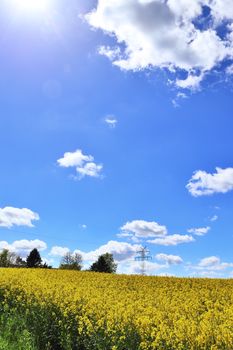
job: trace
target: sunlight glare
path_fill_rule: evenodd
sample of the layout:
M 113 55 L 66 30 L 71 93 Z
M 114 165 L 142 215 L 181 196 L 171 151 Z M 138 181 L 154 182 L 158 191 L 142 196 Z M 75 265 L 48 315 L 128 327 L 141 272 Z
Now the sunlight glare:
M 52 0 L 12 0 L 12 4 L 16 10 L 21 12 L 24 13 L 32 14 L 32 13 L 36 14 L 37 13 L 43 13 L 48 11 L 49 9 L 50 1 Z

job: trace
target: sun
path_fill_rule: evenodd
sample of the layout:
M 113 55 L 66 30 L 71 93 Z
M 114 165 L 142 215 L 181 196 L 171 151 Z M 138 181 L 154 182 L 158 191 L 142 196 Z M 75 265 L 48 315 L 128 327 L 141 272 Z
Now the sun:
M 12 0 L 11 2 L 15 9 L 20 12 L 25 13 L 31 14 L 42 13 L 47 12 L 49 9 L 51 0 Z

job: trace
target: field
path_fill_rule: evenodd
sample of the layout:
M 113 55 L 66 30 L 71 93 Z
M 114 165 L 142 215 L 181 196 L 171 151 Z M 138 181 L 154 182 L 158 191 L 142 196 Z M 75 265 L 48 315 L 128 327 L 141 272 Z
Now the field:
M 0 306 L 1 310 L 0 319 L 0 349 L 31 350 L 98 350 L 133 350 L 172 349 L 176 350 L 195 349 L 233 349 L 233 280 L 193 279 L 158 277 L 129 276 L 53 270 L 32 269 L 0 269 Z

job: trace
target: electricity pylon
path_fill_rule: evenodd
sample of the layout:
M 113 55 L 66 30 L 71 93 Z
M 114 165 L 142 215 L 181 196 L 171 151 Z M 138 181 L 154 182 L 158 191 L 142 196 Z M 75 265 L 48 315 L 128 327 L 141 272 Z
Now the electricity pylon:
M 135 257 L 135 261 L 140 261 L 141 263 L 141 274 L 144 275 L 145 275 L 146 271 L 146 266 L 145 262 L 153 259 L 152 258 L 150 255 L 150 251 L 147 249 L 146 245 L 145 247 L 143 247 L 137 252 L 138 256 Z

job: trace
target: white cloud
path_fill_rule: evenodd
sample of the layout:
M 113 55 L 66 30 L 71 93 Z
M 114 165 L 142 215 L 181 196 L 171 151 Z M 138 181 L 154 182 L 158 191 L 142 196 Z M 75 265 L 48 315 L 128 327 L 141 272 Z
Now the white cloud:
M 217 193 L 226 193 L 233 190 L 233 168 L 227 168 L 223 169 L 218 167 L 216 169 L 216 173 L 210 174 L 205 171 L 200 170 L 195 172 L 192 177 L 189 181 L 186 187 L 191 194 L 196 197 L 201 196 L 207 195 L 211 195 Z
M 156 222 L 152 222 L 141 220 L 133 220 L 135 221 L 128 222 L 121 227 L 121 232 L 117 236 L 121 238 L 127 238 L 136 243 L 146 239 L 148 243 L 167 246 L 174 246 L 183 243 L 187 243 L 195 241 L 191 235 L 179 235 L 181 234 L 168 235 L 168 232 L 166 226 L 160 225 Z M 148 239 L 152 237 L 154 239 Z
M 184 261 L 183 260 L 180 256 L 174 255 L 170 255 L 162 253 L 156 255 L 156 259 L 160 261 L 163 261 L 169 264 L 169 265 L 180 264 Z
M 222 271 L 227 269 L 233 267 L 233 263 L 223 262 L 221 262 L 221 259 L 215 256 L 210 256 L 212 257 L 208 257 L 201 260 L 196 268 L 198 269 L 198 268 L 205 271 Z
M 195 241 L 193 237 L 189 235 L 185 235 L 175 234 L 173 235 L 168 235 L 164 237 L 158 238 L 152 240 L 148 240 L 148 243 L 160 245 L 167 246 L 175 246 L 179 244 L 186 243 L 194 242 Z
M 188 232 L 194 234 L 198 236 L 202 236 L 208 233 L 211 228 L 208 225 L 208 227 L 192 228 L 188 230 Z
M 181 80 L 182 79 L 177 79 L 176 81 L 176 85 L 181 88 L 186 89 L 188 88 L 189 89 L 195 90 L 199 88 L 200 84 L 200 83 L 203 79 L 204 78 L 204 74 L 203 73 L 198 76 L 199 75 L 195 75 L 191 73 L 186 77 L 188 78 Z
M 56 246 L 52 247 L 52 248 L 49 254 L 49 255 L 54 256 L 62 257 L 70 251 L 69 248 L 65 247 Z
M 227 67 L 226 71 L 228 75 L 233 75 L 233 64 L 231 65 L 228 67 Z
M 111 116 L 107 116 L 104 121 L 105 121 L 106 124 L 111 128 L 115 128 L 118 122 L 118 121 L 115 117 L 110 115 Z
M 213 0 L 212 3 L 212 9 L 215 20 L 219 21 L 218 22 L 218 23 L 225 19 L 232 20 L 233 16 L 233 12 L 232 1 L 230 0 Z M 209 4 L 210 0 L 208 2 Z
M 179 101 L 183 99 L 187 99 L 188 98 L 187 94 L 183 93 L 185 92 L 180 92 L 180 90 L 176 95 L 176 96 L 172 101 L 173 106 L 176 108 L 180 106 Z
M 108 46 L 100 46 L 98 50 L 98 52 L 99 54 L 107 57 L 111 60 L 118 59 L 116 58 L 120 55 L 121 51 L 119 47 L 112 48 Z
M 160 225 L 157 223 L 153 221 L 152 222 L 141 220 L 133 220 L 135 221 L 128 222 L 124 225 L 121 227 L 121 231 L 123 231 L 123 233 L 132 234 L 137 237 L 142 238 L 147 238 L 152 237 L 163 236 L 167 234 L 167 230 L 166 226 Z
M 86 176 L 95 177 L 100 177 L 100 174 L 103 168 L 103 166 L 99 164 L 100 165 L 93 163 L 95 162 L 89 162 L 91 163 L 87 163 L 81 167 L 77 167 L 76 170 L 79 175 L 80 178 L 82 178 Z
M 211 217 L 210 220 L 212 222 L 217 221 L 218 220 L 218 216 L 216 215 L 215 215 Z
M 117 237 L 122 238 L 130 238 L 134 236 L 133 234 L 125 232 L 121 233 L 119 233 L 118 232 Z
M 9 243 L 5 241 L 0 241 L 0 250 L 7 249 L 12 252 L 14 252 L 22 256 L 23 256 L 27 255 L 30 251 L 36 248 L 37 249 L 41 251 L 43 251 L 47 249 L 47 244 L 43 241 L 37 239 L 35 240 L 30 240 L 22 239 L 24 240 L 19 240 L 12 242 L 14 243 Z
M 123 238 L 128 239 L 131 241 L 135 243 L 140 243 L 142 240 L 142 238 L 139 238 L 132 233 L 124 232 L 120 233 L 119 232 L 116 236 L 119 238 Z
M 4 241 L 0 241 L 0 250 L 6 249 L 11 250 L 9 249 L 10 245 L 8 242 Z
M 47 244 L 43 241 L 37 239 L 35 240 L 27 240 L 26 239 L 22 240 L 15 241 L 12 243 L 12 247 L 13 247 L 18 251 L 29 251 L 36 248 L 37 249 L 42 251 L 47 249 Z
M 62 167 L 73 167 L 82 166 L 84 162 L 90 162 L 94 160 L 95 159 L 91 156 L 89 155 L 84 155 L 81 150 L 77 150 L 74 152 L 66 152 L 63 157 L 63 158 L 57 160 L 58 164 Z
M 84 261 L 94 261 L 101 255 L 106 253 L 110 253 L 113 254 L 114 259 L 118 262 L 123 261 L 125 261 L 129 259 L 133 259 L 138 251 L 141 249 L 141 245 L 132 244 L 124 242 L 112 241 L 110 241 L 104 245 L 101 246 L 97 249 L 93 251 L 87 252 L 83 252 L 79 250 L 75 250 L 74 254 L 76 252 L 77 252 L 81 254 L 83 258 Z
M 200 261 L 198 265 L 202 267 L 205 267 L 212 266 L 216 265 L 220 263 L 220 258 L 219 258 L 215 256 L 210 256 L 212 257 L 208 257 L 204 258 Z
M 175 13 L 175 15 L 179 17 L 184 16 L 187 20 L 191 20 L 201 14 L 201 1 L 194 1 L 189 3 L 189 6 L 187 6 L 187 0 L 168 0 L 169 6 L 171 10 Z
M 212 277 L 216 276 L 221 277 L 222 275 L 221 273 L 233 267 L 233 263 L 226 262 L 222 262 L 220 258 L 216 256 L 212 256 L 201 259 L 197 265 L 189 266 L 188 268 L 194 271 L 194 274 L 197 275 L 208 277 Z
M 21 208 L 8 207 L 4 207 L 6 208 L 0 208 L 0 227 L 5 227 L 10 228 L 13 226 L 25 226 L 32 227 L 34 226 L 32 222 L 32 221 L 36 221 L 39 220 L 39 215 L 29 209 L 25 208 L 19 209 Z
M 142 266 L 140 262 L 136 261 L 128 261 L 121 263 L 121 261 L 118 265 L 118 273 L 131 274 L 141 274 L 142 270 Z M 152 275 L 156 274 L 159 270 L 163 269 L 167 269 L 169 266 L 166 264 L 159 264 L 155 262 L 153 262 L 145 261 L 144 267 L 145 269 L 145 274 L 148 275 Z
M 42 257 L 42 263 L 45 264 L 45 263 L 50 266 L 52 266 L 54 264 L 54 260 L 53 259 L 49 259 L 44 257 Z
M 79 180 L 86 176 L 95 177 L 101 177 L 101 172 L 103 168 L 103 164 L 96 164 L 94 161 L 94 157 L 90 155 L 87 155 L 83 154 L 81 150 L 77 150 L 74 152 L 66 152 L 63 157 L 57 160 L 57 162 L 59 166 L 68 168 L 69 167 L 74 167 L 76 171 L 76 176 L 73 177 Z
M 232 0 L 199 0 L 195 1 L 179 0 L 99 0 L 96 9 L 86 15 L 86 19 L 92 27 L 100 29 L 110 36 L 115 37 L 115 43 L 113 47 L 106 46 L 99 49 L 99 53 L 108 57 L 114 64 L 122 69 L 135 71 L 146 69 L 151 67 L 165 69 L 175 72 L 180 69 L 186 71 L 187 79 L 175 79 L 177 86 L 183 88 L 197 88 L 207 72 L 209 72 L 224 60 L 233 58 L 233 26 L 228 24 L 228 30 L 223 37 L 218 36 L 217 26 L 226 24 L 223 20 L 227 19 L 231 24 L 233 20 Z M 209 7 L 210 13 L 208 25 L 202 28 L 197 23 L 205 20 L 202 14 L 204 5 Z

